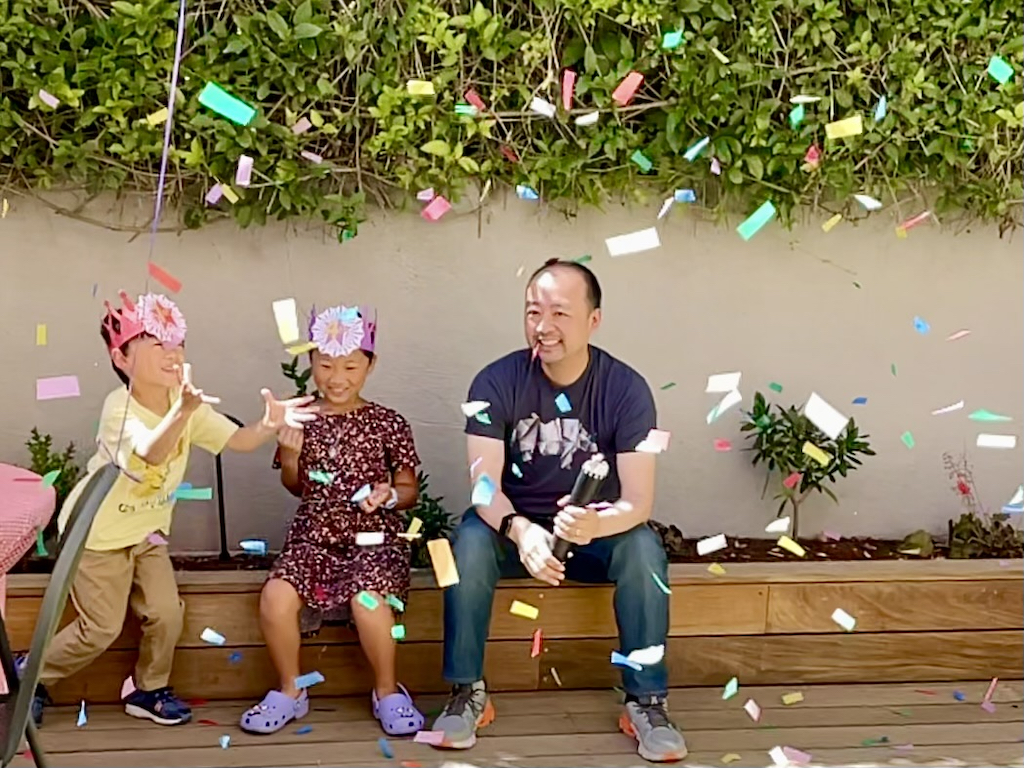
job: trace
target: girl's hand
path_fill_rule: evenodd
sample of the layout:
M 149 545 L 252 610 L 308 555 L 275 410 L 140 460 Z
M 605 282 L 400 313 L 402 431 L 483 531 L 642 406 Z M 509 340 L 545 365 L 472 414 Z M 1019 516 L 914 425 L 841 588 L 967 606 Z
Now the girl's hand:
M 286 454 L 297 456 L 301 451 L 304 433 L 302 429 L 288 426 L 280 428 L 277 436 L 277 440 L 281 448 L 282 457 Z
M 392 489 L 389 483 L 384 482 L 376 484 L 368 497 L 360 503 L 360 509 L 365 512 L 373 512 L 387 502 L 390 498 Z

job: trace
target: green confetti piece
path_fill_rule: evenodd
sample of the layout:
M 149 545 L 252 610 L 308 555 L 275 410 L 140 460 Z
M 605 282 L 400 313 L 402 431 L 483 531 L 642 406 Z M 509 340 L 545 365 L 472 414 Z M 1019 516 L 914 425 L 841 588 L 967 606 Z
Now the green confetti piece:
M 998 55 L 994 55 L 990 60 L 987 68 L 987 72 L 990 76 L 1001 84 L 1005 84 L 1014 76 L 1014 71 L 1011 65 Z
M 405 625 L 397 624 L 391 627 L 391 635 L 393 639 L 398 640 L 404 640 L 406 636 L 406 630 L 404 626 Z
M 401 599 L 394 595 L 389 595 L 385 598 L 385 602 L 390 606 L 396 610 L 400 612 L 404 612 L 405 608 L 405 604 Z
M 465 103 L 459 103 L 455 105 L 455 114 L 463 116 L 475 116 L 477 113 L 476 107 Z
M 175 500 L 212 500 L 213 494 L 212 486 L 207 488 L 180 488 L 175 491 L 173 495 Z
M 789 112 L 789 121 L 792 129 L 797 129 L 805 117 L 805 108 L 803 104 L 798 104 Z
M 641 150 L 637 149 L 631 156 L 631 161 L 635 164 L 645 173 L 650 171 L 653 167 L 653 163 Z
M 735 696 L 739 688 L 738 678 L 733 677 L 726 683 L 722 696 L 722 700 L 727 700 Z
M 915 441 L 911 432 L 907 431 L 901 435 L 901 439 L 908 449 L 913 449 L 915 446 Z
M 664 391 L 672 388 L 676 386 L 676 382 L 668 382 L 660 387 L 660 389 Z
M 479 412 L 474 415 L 475 419 L 480 423 L 487 425 L 491 425 L 492 423 L 490 416 L 485 412 Z
M 782 385 L 776 382 L 771 382 L 768 388 L 777 393 L 782 393 L 783 389 Z
M 590 254 L 586 254 L 581 256 L 574 259 L 573 262 L 580 264 L 584 264 L 592 260 L 592 256 Z
M 985 409 L 981 409 L 971 413 L 968 417 L 970 420 L 982 422 L 1007 422 L 1012 421 L 1012 417 L 993 413 Z
M 357 600 L 362 606 L 368 610 L 376 610 L 379 606 L 379 601 L 367 592 L 362 590 L 357 596 Z
M 893 376 L 897 376 L 897 367 L 895 363 L 891 363 L 891 373 Z
M 862 287 L 860 283 L 855 281 L 853 281 L 853 285 L 857 288 L 859 289 Z
M 661 46 L 663 50 L 672 50 L 678 47 L 683 42 L 683 33 L 680 29 L 676 31 L 666 32 L 663 36 Z
M 41 529 L 37 531 L 36 548 L 36 555 L 43 557 L 47 557 L 49 553 L 48 552 L 45 546 L 43 536 L 43 532 Z
M 42 478 L 42 487 L 47 488 L 52 487 L 61 473 L 61 470 L 54 470 L 45 474 Z
M 247 126 L 256 115 L 257 110 L 229 93 L 215 83 L 208 82 L 199 96 L 199 103 L 229 120 L 243 126 Z
M 744 241 L 748 241 L 764 226 L 776 217 L 776 209 L 770 200 L 764 203 L 749 217 L 737 227 L 737 232 Z
M 664 594 L 669 595 L 671 594 L 671 590 L 660 578 L 656 573 L 652 572 L 651 575 L 657 585 L 662 591 Z
M 328 472 L 317 470 L 312 470 L 307 473 L 310 480 L 326 485 L 331 484 L 334 478 L 334 474 Z
M 342 242 L 348 241 L 355 237 L 355 233 L 348 229 L 344 229 L 341 234 L 341 238 Z

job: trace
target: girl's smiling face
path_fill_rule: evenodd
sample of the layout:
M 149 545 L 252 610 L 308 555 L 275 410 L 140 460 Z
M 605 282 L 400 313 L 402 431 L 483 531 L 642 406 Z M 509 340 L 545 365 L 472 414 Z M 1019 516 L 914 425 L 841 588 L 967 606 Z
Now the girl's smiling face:
M 340 357 L 332 357 L 314 349 L 311 355 L 312 367 L 312 376 L 317 389 L 321 394 L 328 405 L 339 410 L 350 408 L 359 402 L 360 394 L 368 376 L 375 364 L 375 359 L 360 349 L 348 355 Z

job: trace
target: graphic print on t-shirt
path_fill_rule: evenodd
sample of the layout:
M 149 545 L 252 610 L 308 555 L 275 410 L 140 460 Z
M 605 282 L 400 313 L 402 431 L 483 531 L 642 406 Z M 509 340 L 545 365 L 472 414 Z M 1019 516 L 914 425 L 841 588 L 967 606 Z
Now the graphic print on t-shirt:
M 533 461 L 535 453 L 539 456 L 558 456 L 560 460 L 559 465 L 561 469 L 571 469 L 577 452 L 582 451 L 587 455 L 598 451 L 596 434 L 592 437 L 577 418 L 556 418 L 551 421 L 543 422 L 535 412 L 530 417 L 522 419 L 515 424 L 513 436 L 514 443 L 522 462 L 529 463 Z

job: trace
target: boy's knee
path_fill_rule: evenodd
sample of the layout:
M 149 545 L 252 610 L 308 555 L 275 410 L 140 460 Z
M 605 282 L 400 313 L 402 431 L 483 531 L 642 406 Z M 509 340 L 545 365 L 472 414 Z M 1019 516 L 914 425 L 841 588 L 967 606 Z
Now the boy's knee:
M 102 626 L 92 623 L 86 623 L 81 626 L 79 633 L 79 640 L 86 649 L 107 650 L 122 633 L 123 625 L 114 623 Z
M 148 627 L 157 627 L 171 634 L 180 634 L 183 628 L 185 607 L 184 603 L 176 595 L 174 599 L 170 599 L 147 606 L 145 622 Z

